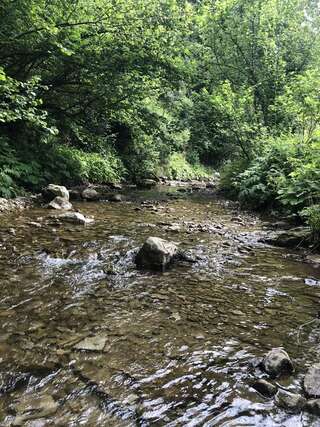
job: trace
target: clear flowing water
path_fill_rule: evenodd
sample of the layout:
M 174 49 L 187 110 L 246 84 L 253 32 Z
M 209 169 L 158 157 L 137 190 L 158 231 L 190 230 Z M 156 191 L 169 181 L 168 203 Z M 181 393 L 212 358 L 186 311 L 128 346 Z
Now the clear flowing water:
M 252 368 L 252 361 L 274 347 L 284 346 L 296 365 L 296 374 L 281 381 L 283 385 L 293 391 L 301 391 L 301 381 L 308 366 L 319 361 L 320 326 L 317 322 L 298 328 L 316 317 L 319 309 L 319 270 L 299 261 L 296 253 L 260 244 L 259 237 L 267 225 L 252 216 L 237 212 L 235 208 L 207 193 L 175 198 L 175 189 L 162 188 L 157 192 L 132 193 L 124 203 L 80 203 L 74 206 L 87 216 L 94 215 L 95 223 L 85 226 L 58 224 L 51 218 L 52 212 L 45 209 L 34 209 L 0 217 L 0 425 L 55 426 L 319 426 L 317 418 L 304 413 L 296 415 L 277 408 L 272 399 L 264 399 L 251 387 L 252 379 L 264 376 L 259 370 Z M 133 263 L 134 253 L 150 234 L 172 240 L 195 257 L 197 262 L 177 264 L 164 273 L 138 272 Z M 51 400 L 37 409 L 34 402 Z M 148 199 L 157 199 L 151 203 L 141 203 Z

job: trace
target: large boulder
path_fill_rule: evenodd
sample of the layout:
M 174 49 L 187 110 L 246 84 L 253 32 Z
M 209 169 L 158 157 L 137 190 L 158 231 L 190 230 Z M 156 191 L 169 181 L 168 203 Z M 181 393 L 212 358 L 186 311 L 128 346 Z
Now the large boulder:
M 73 207 L 71 203 L 66 199 L 62 197 L 58 196 L 57 196 L 48 204 L 48 208 L 52 209 L 61 210 L 71 210 Z
M 93 219 L 89 218 L 87 218 L 82 214 L 78 212 L 69 212 L 62 215 L 59 215 L 58 218 L 60 221 L 70 223 L 70 224 L 83 225 L 93 222 Z
M 68 201 L 69 201 L 69 193 L 66 187 L 53 184 L 50 184 L 42 190 L 42 195 L 45 200 L 49 202 L 53 200 L 55 197 L 59 197 L 63 198 Z
M 81 201 L 82 199 L 82 193 L 81 189 L 77 188 L 73 188 L 68 190 L 69 192 L 69 197 L 71 201 Z
M 317 363 L 309 368 L 305 376 L 304 381 L 304 387 L 306 394 L 310 397 L 320 398 L 320 363 Z
M 302 396 L 298 394 L 292 393 L 282 389 L 279 389 L 279 390 L 275 396 L 275 402 L 278 406 L 282 408 L 287 409 L 293 412 L 300 412 L 304 407 L 306 403 L 306 399 Z
M 100 199 L 100 195 L 99 194 L 95 189 L 91 188 L 87 188 L 83 190 L 81 194 L 82 198 L 88 201 L 96 201 Z
M 262 241 L 266 243 L 281 247 L 288 248 L 295 248 L 299 246 L 304 247 L 310 245 L 311 230 L 307 227 L 299 227 L 285 231 L 274 232 L 269 236 L 267 238 L 263 238 Z
M 282 348 L 274 348 L 269 352 L 267 353 L 263 360 L 262 364 L 264 369 L 271 377 L 275 378 L 283 374 L 291 374 L 294 370 L 293 364 L 289 356 L 286 351 Z
M 135 261 L 136 265 L 140 268 L 150 269 L 155 270 L 164 270 L 175 258 L 178 254 L 178 250 L 177 246 L 173 243 L 157 237 L 149 237 L 145 242 L 141 248 L 136 256 Z

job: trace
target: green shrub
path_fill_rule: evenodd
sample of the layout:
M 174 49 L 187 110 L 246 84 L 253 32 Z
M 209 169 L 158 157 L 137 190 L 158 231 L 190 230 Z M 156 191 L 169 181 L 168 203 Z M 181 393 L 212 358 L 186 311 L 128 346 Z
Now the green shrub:
M 287 139 L 283 138 L 279 139 L 270 139 L 261 145 L 259 150 L 259 155 L 255 155 L 251 162 L 243 159 L 229 163 L 222 172 L 222 187 L 234 195 L 237 195 L 240 202 L 244 204 L 258 209 L 267 206 L 273 206 L 277 201 L 277 185 L 283 175 L 290 172 L 290 164 L 288 157 L 292 151 L 293 141 L 289 136 Z
M 229 163 L 222 172 L 222 187 L 237 197 L 241 203 L 258 209 L 264 207 L 274 207 L 290 213 L 297 214 L 304 208 L 320 201 L 320 141 L 316 140 L 311 143 L 304 143 L 297 137 L 289 135 L 268 139 L 259 150 L 259 154 L 254 157 L 249 163 L 243 160 Z
M 286 206 L 289 210 L 297 212 L 301 210 L 305 207 L 320 202 L 320 140 L 309 143 L 297 143 L 295 146 L 295 154 L 289 159 L 291 166 L 291 170 L 289 174 L 284 174 L 277 184 L 278 184 L 278 199 L 282 205 Z
M 233 198 L 237 198 L 239 192 L 237 182 L 238 184 L 238 177 L 247 169 L 249 165 L 249 161 L 245 158 L 241 157 L 236 159 L 227 161 L 221 169 L 221 174 L 220 187 L 229 197 Z
M 23 193 L 24 191 L 23 187 L 28 183 L 29 185 L 37 184 L 41 179 L 41 167 L 38 162 L 34 160 L 30 161 L 21 161 L 17 152 L 14 148 L 10 146 L 8 140 L 2 137 L 0 139 L 0 196 L 3 197 L 10 198 Z
M 300 214 L 304 218 L 306 222 L 311 228 L 313 235 L 314 241 L 319 241 L 320 239 L 320 204 L 315 204 L 313 205 L 303 209 Z
M 171 155 L 168 162 L 163 169 L 162 173 L 170 179 L 178 179 L 182 180 L 193 179 L 199 179 L 209 177 L 212 173 L 210 175 L 210 170 L 199 164 L 190 164 L 186 159 L 182 153 L 176 153 Z
M 125 170 L 122 162 L 113 150 L 105 154 L 95 153 L 86 153 L 72 147 L 64 146 L 60 146 L 56 149 L 55 168 L 59 165 L 58 175 L 56 179 L 57 182 L 66 180 L 72 184 L 86 182 L 102 184 L 110 182 L 116 182 L 122 180 L 125 174 Z
M 72 147 L 47 144 L 41 144 L 37 146 L 31 144 L 14 149 L 5 138 L 0 138 L 0 196 L 5 197 L 13 197 L 24 192 L 26 188 L 31 191 L 38 191 L 45 185 L 50 182 L 58 183 L 66 185 L 73 185 L 83 183 L 97 183 L 101 184 L 120 181 L 125 176 L 125 170 L 121 161 L 114 151 L 105 154 L 91 153 L 87 153 Z

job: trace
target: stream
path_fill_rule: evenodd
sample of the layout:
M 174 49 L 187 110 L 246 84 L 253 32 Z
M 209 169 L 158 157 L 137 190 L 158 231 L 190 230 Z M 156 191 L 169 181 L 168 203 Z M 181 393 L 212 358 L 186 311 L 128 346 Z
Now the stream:
M 272 399 L 265 399 L 251 387 L 252 380 L 267 376 L 254 366 L 254 361 L 272 348 L 284 346 L 297 368 L 295 374 L 277 381 L 292 392 L 302 392 L 301 382 L 308 366 L 319 361 L 320 320 L 300 327 L 318 317 L 320 292 L 319 269 L 300 261 L 298 252 L 269 246 L 260 242 L 261 235 L 272 228 L 272 224 L 244 212 L 208 191 L 183 193 L 180 188 L 163 186 L 155 190 L 128 190 L 125 202 L 75 202 L 73 206 L 87 216 L 94 216 L 94 222 L 85 226 L 59 223 L 52 218 L 52 210 L 35 208 L 0 216 L 0 426 L 22 425 L 28 427 L 57 426 L 169 426 L 320 426 L 320 419 L 307 413 L 293 414 L 277 407 Z M 135 268 L 134 255 L 149 235 L 176 242 L 195 259 L 194 263 L 181 262 L 162 273 L 139 271 Z

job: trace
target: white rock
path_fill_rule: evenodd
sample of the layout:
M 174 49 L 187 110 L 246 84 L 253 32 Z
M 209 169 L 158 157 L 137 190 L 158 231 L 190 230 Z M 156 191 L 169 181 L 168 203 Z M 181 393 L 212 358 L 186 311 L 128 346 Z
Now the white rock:
M 107 339 L 105 336 L 99 335 L 97 335 L 92 337 L 88 337 L 81 341 L 72 348 L 79 350 L 92 351 L 102 351 L 106 345 Z
M 48 204 L 48 208 L 59 210 L 71 210 L 73 207 L 71 203 L 66 199 L 59 196 L 57 196 Z
M 66 187 L 53 184 L 50 184 L 42 190 L 42 193 L 45 198 L 50 201 L 51 200 L 58 196 L 59 197 L 61 197 L 67 200 L 69 200 L 69 193 Z
M 93 219 L 89 218 L 87 218 L 82 214 L 78 212 L 70 212 L 58 216 L 58 219 L 64 222 L 70 223 L 73 224 L 83 225 L 94 222 L 93 221 Z

